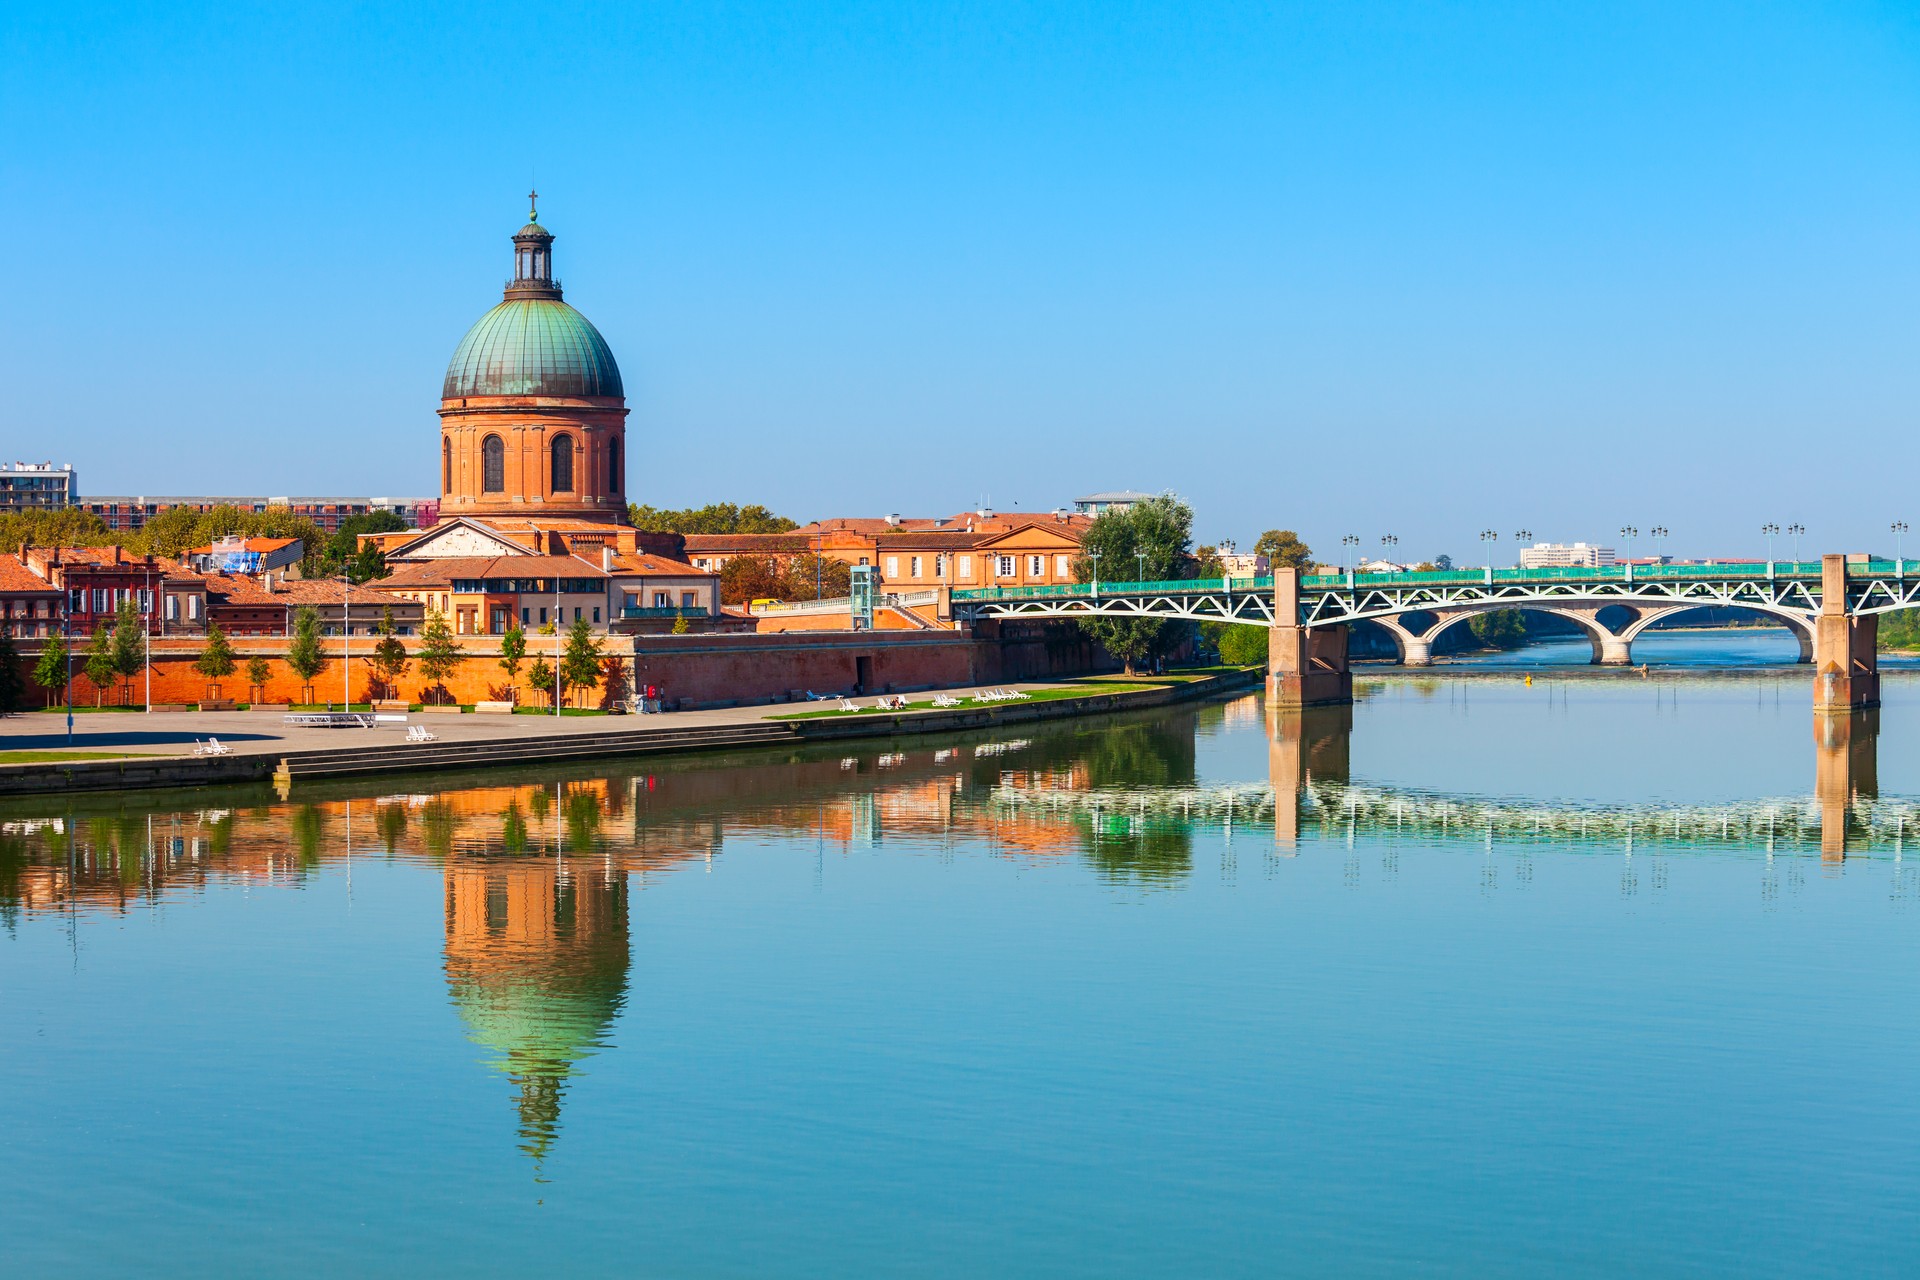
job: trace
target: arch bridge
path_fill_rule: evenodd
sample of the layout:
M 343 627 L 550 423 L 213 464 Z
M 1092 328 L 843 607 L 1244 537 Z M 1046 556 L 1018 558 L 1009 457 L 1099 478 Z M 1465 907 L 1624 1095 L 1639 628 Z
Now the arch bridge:
M 1440 634 L 1476 614 L 1516 608 L 1546 612 L 1573 621 L 1588 635 L 1596 664 L 1629 665 L 1633 641 L 1655 623 L 1688 610 L 1714 607 L 1746 609 L 1779 620 L 1800 640 L 1801 660 L 1814 664 L 1816 708 L 1849 710 L 1878 705 L 1877 620 L 1881 613 L 1920 605 L 1920 576 L 1900 562 L 1831 554 L 1816 562 L 1715 565 L 1656 565 L 1308 575 L 1282 568 L 1273 577 L 1101 583 L 951 591 L 950 606 L 955 618 L 1152 617 L 1235 623 L 1269 627 L 1269 695 L 1280 705 L 1318 705 L 1352 700 L 1347 660 L 1348 629 L 1355 621 L 1373 621 L 1387 630 L 1406 665 L 1427 665 Z

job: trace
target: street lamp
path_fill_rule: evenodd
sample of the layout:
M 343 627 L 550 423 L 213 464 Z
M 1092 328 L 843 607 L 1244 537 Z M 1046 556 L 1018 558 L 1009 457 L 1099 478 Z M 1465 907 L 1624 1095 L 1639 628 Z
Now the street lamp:
M 142 620 L 143 640 L 142 648 L 145 671 L 145 714 L 152 714 L 151 690 L 152 658 L 151 651 L 151 626 L 154 601 L 152 587 L 152 558 L 150 552 L 146 558 L 147 562 L 143 570 L 145 583 Z
M 561 616 L 560 591 L 561 581 L 556 572 L 553 582 L 555 603 L 553 617 L 555 640 L 555 659 L 553 675 L 554 701 L 554 717 L 559 718 L 561 714 L 561 665 L 562 661 L 560 636 L 561 632 L 560 620 Z
M 1491 529 L 1483 529 L 1480 534 L 1480 538 L 1486 546 L 1486 567 L 1490 573 L 1492 569 L 1491 561 L 1493 552 L 1492 544 L 1497 541 L 1498 536 L 1497 532 Z
M 1903 542 L 1903 534 L 1909 530 L 1909 525 L 1903 521 L 1895 521 L 1889 526 L 1896 539 L 1896 554 L 1897 572 L 1903 575 L 1904 569 Z
M 343 648 L 343 712 L 351 711 L 350 680 L 350 579 L 344 572 L 340 579 L 343 590 L 343 624 L 342 628 Z
M 1342 545 L 1344 549 L 1350 547 L 1357 548 L 1360 544 L 1360 540 L 1357 536 L 1349 534 L 1342 538 Z M 1354 558 L 1356 562 L 1355 566 L 1357 569 L 1357 553 Z M 1343 550 L 1343 561 L 1346 557 Z
M 1088 557 L 1091 562 L 1091 594 L 1097 598 L 1099 582 L 1098 573 L 1098 561 L 1104 553 L 1097 551 L 1088 552 Z
M 1774 562 L 1773 543 L 1773 537 L 1781 531 L 1777 523 L 1770 522 L 1763 525 L 1761 531 L 1768 539 L 1768 554 L 1767 559 L 1770 566 Z
M 1662 562 L 1659 546 L 1660 541 L 1668 536 L 1669 530 L 1664 526 L 1654 526 L 1648 533 L 1654 544 L 1652 559 L 1656 562 Z
M 1136 558 L 1138 562 L 1138 576 L 1136 581 L 1145 582 L 1147 552 L 1136 552 Z
M 1514 536 L 1516 543 L 1516 568 L 1524 567 L 1520 562 L 1525 546 L 1533 539 L 1533 532 L 1529 529 L 1515 530 Z
M 1787 531 L 1794 539 L 1794 562 L 1797 566 L 1800 560 L 1799 537 L 1806 532 L 1804 525 L 1797 523 L 1788 526 Z

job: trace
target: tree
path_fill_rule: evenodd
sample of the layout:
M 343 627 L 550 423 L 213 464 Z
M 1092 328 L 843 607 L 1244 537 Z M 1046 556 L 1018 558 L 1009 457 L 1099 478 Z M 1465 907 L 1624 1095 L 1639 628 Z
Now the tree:
M 1474 615 L 1469 621 L 1470 630 L 1483 645 L 1497 649 L 1519 648 L 1526 640 L 1524 620 L 1519 610 L 1497 610 Z
M 1452 571 L 1455 566 L 1451 556 L 1444 554 L 1434 557 L 1433 564 L 1435 571 Z
M 787 599 L 789 594 L 789 578 L 779 558 L 770 556 L 753 556 L 741 555 L 727 560 L 720 570 L 721 603 L 740 605 L 762 598 Z M 810 589 L 806 598 L 813 598 Z
M 524 628 L 517 622 L 511 622 L 501 641 L 501 656 L 498 663 L 509 676 L 510 688 L 515 688 L 517 702 L 517 688 L 512 684 L 526 655 L 526 638 Z
M 392 608 L 387 606 L 383 611 L 381 620 L 374 630 L 377 638 L 368 662 L 377 674 L 381 696 L 391 698 L 396 696 L 398 680 L 403 676 L 410 661 L 404 643 L 398 636 Z
M 263 697 L 266 684 L 270 676 L 270 664 L 265 657 L 257 655 L 250 658 L 245 666 L 250 687 L 250 697 L 253 690 L 258 690 Z
M 143 619 L 131 599 L 122 601 L 117 613 L 110 646 L 114 671 L 123 681 L 123 698 L 126 705 L 131 705 L 131 685 L 133 677 L 141 671 L 146 662 L 147 650 Z
M 401 531 L 407 527 L 403 519 L 389 511 L 376 511 L 343 519 L 334 533 L 327 537 L 320 553 L 316 576 L 333 576 L 344 572 L 352 581 L 359 583 L 386 576 L 384 554 L 373 544 L 360 545 L 361 535 Z
M 589 689 L 599 685 L 602 673 L 601 643 L 593 637 L 590 624 L 583 618 L 577 618 L 569 628 L 561 669 L 561 676 L 565 686 L 577 690 L 583 687 Z
M 215 623 L 209 622 L 207 630 L 207 643 L 194 662 L 194 670 L 211 682 L 217 682 L 229 677 L 237 667 L 236 659 L 231 645 L 223 630 Z
M 851 566 L 844 561 L 809 554 L 790 557 L 786 563 L 784 590 L 780 593 L 786 600 L 795 601 L 845 597 L 851 594 Z
M 20 668 L 20 657 L 12 635 L 4 626 L 0 626 L 0 715 L 10 714 L 19 710 L 24 690 L 24 682 Z
M 326 660 L 321 649 L 319 620 L 317 612 L 310 606 L 302 606 L 295 615 L 295 633 L 286 656 L 287 665 L 301 681 L 303 697 L 310 701 L 312 696 L 311 684 L 314 679 L 325 666 Z
M 1225 568 L 1221 555 L 1221 549 L 1213 545 L 1202 545 L 1195 552 L 1194 578 L 1203 579 L 1224 578 Z
M 0 546 L 16 550 L 23 544 L 36 547 L 87 546 L 108 545 L 115 537 L 98 515 L 73 507 L 58 508 L 30 509 L 0 515 Z
M 83 671 L 89 682 L 96 688 L 96 706 L 102 705 L 104 690 L 111 684 L 116 673 L 111 629 L 103 626 L 96 629 L 90 640 Z
M 1255 554 L 1268 556 L 1270 570 L 1282 567 L 1293 567 L 1305 572 L 1312 567 L 1312 552 L 1294 531 L 1281 529 L 1265 531 L 1255 543 Z
M 729 503 L 715 503 L 696 509 L 658 509 L 645 505 L 629 504 L 630 524 L 643 531 L 689 534 L 774 534 L 788 532 L 798 527 L 795 521 L 775 514 L 762 505 L 755 504 L 742 507 Z
M 443 704 L 449 695 L 443 681 L 458 668 L 464 656 L 464 648 L 457 641 L 445 616 L 437 611 L 428 613 L 416 657 L 421 674 L 428 682 L 428 689 L 422 693 L 433 692 L 435 702 Z
M 684 614 L 676 617 L 671 629 L 672 634 L 681 635 L 689 633 L 691 629 L 689 620 Z
M 1108 509 L 1090 524 L 1083 538 L 1081 558 L 1076 562 L 1076 577 L 1083 582 L 1093 579 L 1094 554 L 1098 554 L 1110 579 L 1143 573 L 1148 581 L 1173 579 L 1188 559 L 1191 535 L 1192 509 L 1172 494 L 1164 494 L 1121 509 Z M 1145 661 L 1167 651 L 1187 633 L 1189 624 L 1161 618 L 1099 618 L 1081 620 L 1081 628 L 1123 662 L 1129 674 Z
M 1217 646 L 1221 662 L 1231 665 L 1265 667 L 1268 659 L 1268 629 L 1263 626 L 1225 624 L 1223 633 L 1219 637 Z
M 48 706 L 52 704 L 67 687 L 68 642 L 66 636 L 57 632 L 48 638 L 34 669 L 33 678 L 48 694 Z
M 554 676 L 553 669 L 544 656 L 537 656 L 529 671 L 529 684 L 536 691 L 551 697 L 554 686 Z

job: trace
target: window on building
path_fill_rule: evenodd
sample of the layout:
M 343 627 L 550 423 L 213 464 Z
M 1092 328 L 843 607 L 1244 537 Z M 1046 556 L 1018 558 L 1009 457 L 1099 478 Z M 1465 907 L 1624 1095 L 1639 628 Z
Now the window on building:
M 1015 576 L 1016 570 L 1015 556 L 998 556 L 997 561 L 997 576 L 1006 578 Z
M 621 490 L 621 475 L 620 442 L 619 438 L 611 438 L 608 443 L 608 491 L 612 494 L 619 494 Z
M 565 493 L 574 491 L 574 444 L 572 436 L 563 434 L 555 437 L 550 447 L 551 459 L 550 489 L 556 493 Z
M 910 577 L 917 580 L 923 576 L 923 566 L 922 557 L 918 556 L 914 556 L 910 558 Z
M 1029 560 L 1029 576 L 1039 578 L 1045 576 L 1045 557 L 1040 555 L 1030 555 Z
M 681 596 L 681 607 L 685 609 L 697 608 L 697 594 L 693 591 L 682 591 Z
M 1071 578 L 1071 559 L 1069 555 L 1061 554 L 1055 557 L 1056 564 L 1055 576 L 1063 580 Z
M 197 595 L 188 596 L 188 616 L 190 620 L 199 620 L 202 615 L 202 598 Z
M 889 580 L 899 578 L 899 561 L 897 556 L 888 556 L 885 562 L 885 570 L 886 576 Z
M 110 589 L 97 588 L 93 590 L 93 613 L 100 614 L 111 611 L 112 605 L 112 594 Z
M 167 621 L 177 621 L 179 617 L 178 607 L 179 597 L 170 595 L 166 597 L 165 610 L 165 616 Z
M 947 556 L 937 554 L 934 558 L 934 575 L 936 579 L 943 579 L 946 575 Z
M 600 606 L 592 608 L 592 623 L 597 624 L 602 622 Z
M 958 578 L 971 579 L 973 575 L 973 557 L 966 555 L 958 557 Z
M 523 627 L 530 623 L 530 609 L 527 607 L 522 607 L 521 612 L 521 623 Z
M 483 475 L 482 492 L 487 493 L 504 493 L 504 443 L 498 435 L 488 435 L 482 443 L 482 467 Z M 447 490 L 452 491 L 450 483 Z
M 544 626 L 548 621 L 548 609 L 544 606 L 539 609 L 539 623 Z
M 574 620 L 579 621 L 582 616 L 582 608 L 579 606 L 574 606 Z
M 653 603 L 654 607 L 658 608 L 671 607 L 670 593 L 666 591 L 655 591 L 653 594 Z

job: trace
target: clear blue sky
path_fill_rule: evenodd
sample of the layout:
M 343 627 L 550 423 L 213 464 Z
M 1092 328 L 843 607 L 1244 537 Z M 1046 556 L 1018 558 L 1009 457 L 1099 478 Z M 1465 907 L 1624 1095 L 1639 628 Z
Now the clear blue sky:
M 374 4 L 313 6 L 18 4 L 0 27 L 0 195 L 11 215 L 0 454 L 75 462 L 87 492 L 432 493 L 440 376 L 460 335 L 497 297 L 533 181 L 569 296 L 610 339 L 630 389 L 633 493 L 658 504 L 760 500 L 795 516 L 1051 506 L 1102 488 L 1175 489 L 1195 502 L 1203 540 L 1291 525 L 1328 553 L 1344 534 L 1399 534 L 1402 554 L 1475 556 L 1482 526 L 1569 540 L 1666 523 L 1676 552 L 1758 553 L 1760 523 L 1804 521 L 1810 549 L 1888 547 L 1888 520 L 1920 517 L 1913 481 L 1920 376 L 1920 8 L 1912 4 L 1079 4 Z

